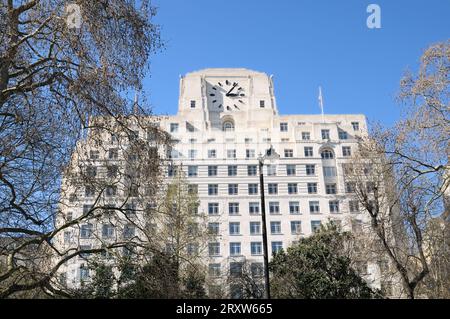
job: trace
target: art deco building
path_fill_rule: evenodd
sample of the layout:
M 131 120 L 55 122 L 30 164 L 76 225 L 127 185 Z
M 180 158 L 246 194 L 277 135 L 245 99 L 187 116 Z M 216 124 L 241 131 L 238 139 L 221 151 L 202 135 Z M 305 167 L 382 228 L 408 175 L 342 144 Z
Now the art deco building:
M 200 202 L 199 210 L 210 217 L 209 228 L 218 235 L 216 240 L 208 243 L 206 262 L 211 276 L 231 271 L 244 260 L 252 264 L 254 270 L 262 269 L 263 256 L 262 231 L 258 168 L 258 156 L 272 146 L 280 156 L 279 160 L 264 166 L 269 254 L 287 247 L 300 238 L 311 234 L 322 224 L 331 220 L 341 224 L 344 230 L 359 229 L 364 221 L 364 216 L 357 202 L 350 200 L 351 185 L 346 185 L 343 176 L 343 166 L 355 150 L 357 137 L 367 133 L 366 117 L 360 114 L 348 115 L 279 115 L 275 94 L 273 78 L 264 73 L 243 69 L 206 69 L 188 74 L 180 78 L 179 108 L 177 115 L 160 117 L 158 121 L 159 126 L 170 134 L 175 143 L 170 155 L 173 165 L 183 167 L 190 183 L 196 185 Z M 75 259 L 66 269 L 66 279 L 73 283 L 86 275 L 86 270 L 80 266 L 81 261 Z M 78 206 L 62 209 L 71 211 L 74 218 L 83 211 L 83 205 L 90 205 L 92 200 L 79 193 Z M 77 245 L 92 245 L 93 239 L 83 239 L 86 229 L 65 236 L 75 236 Z M 378 268 L 370 266 L 365 270 L 368 280 L 376 285 Z M 166 178 L 170 179 L 174 172 L 170 167 L 166 172 Z M 88 230 L 101 232 L 103 228 L 94 226 Z M 136 132 L 146 138 L 145 132 Z

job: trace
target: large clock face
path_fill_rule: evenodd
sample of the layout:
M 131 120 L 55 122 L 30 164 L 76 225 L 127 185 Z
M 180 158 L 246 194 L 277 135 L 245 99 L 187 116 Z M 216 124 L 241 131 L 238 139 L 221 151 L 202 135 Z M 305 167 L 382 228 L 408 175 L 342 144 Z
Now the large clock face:
M 214 109 L 221 111 L 237 111 L 242 110 L 246 103 L 246 97 L 247 99 L 244 83 L 240 83 L 239 81 L 228 79 L 224 79 L 211 82 L 207 87 L 207 94 L 210 106 Z

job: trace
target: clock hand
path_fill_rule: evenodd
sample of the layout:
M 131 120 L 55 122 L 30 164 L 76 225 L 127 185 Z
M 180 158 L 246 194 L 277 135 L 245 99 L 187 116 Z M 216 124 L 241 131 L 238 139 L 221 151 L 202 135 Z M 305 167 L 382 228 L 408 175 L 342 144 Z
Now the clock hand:
M 233 87 L 227 92 L 226 96 L 230 96 L 230 94 L 234 89 L 237 85 L 237 83 L 234 83 Z

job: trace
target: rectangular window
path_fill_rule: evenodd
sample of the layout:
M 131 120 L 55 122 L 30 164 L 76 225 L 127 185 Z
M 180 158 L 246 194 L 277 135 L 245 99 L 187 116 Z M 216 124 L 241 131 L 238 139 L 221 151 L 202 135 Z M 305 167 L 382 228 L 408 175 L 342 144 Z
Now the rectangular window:
M 117 194 L 117 186 L 107 186 L 105 190 L 105 195 L 108 197 L 116 196 Z
M 301 221 L 291 221 L 291 234 L 296 235 L 301 234 Z
M 93 234 L 93 225 L 91 224 L 83 224 L 85 225 L 81 225 L 80 236 L 80 238 L 87 239 L 87 238 L 91 238 Z
M 107 166 L 107 177 L 110 178 L 115 178 L 117 176 L 118 172 L 118 166 L 116 165 L 109 165 L 111 166 Z
M 326 194 L 330 195 L 335 194 L 337 193 L 336 186 L 336 184 L 332 183 L 328 184 L 325 185 L 326 190 Z
M 310 132 L 302 132 L 302 140 L 310 140 Z
M 233 277 L 241 276 L 242 275 L 242 271 L 243 265 L 241 262 L 230 262 L 230 275 Z M 239 287 L 238 289 L 232 289 L 235 290 L 240 290 L 243 288 Z M 240 297 L 242 298 L 242 292 L 239 294 L 241 295 Z
M 274 241 L 271 243 L 272 249 L 272 253 L 276 253 L 283 249 L 283 245 L 281 241 Z
M 317 192 L 317 183 L 307 183 L 308 194 L 316 194 Z
M 279 194 L 278 193 L 278 184 L 274 183 L 269 183 L 268 186 L 268 194 L 273 195 Z
M 356 186 L 355 182 L 347 182 L 346 184 L 345 182 L 345 187 L 346 193 L 354 193 L 356 190 Z
M 313 233 L 314 231 L 314 233 L 318 231 L 319 230 L 320 230 L 321 225 L 321 221 L 317 221 L 313 220 L 312 222 L 311 220 L 311 229 Z
M 258 193 L 258 184 L 255 184 L 251 183 L 253 184 L 248 184 L 248 194 L 251 195 L 257 195 Z
M 135 236 L 135 227 L 132 225 L 125 225 L 123 231 L 123 238 L 128 239 L 129 239 Z
M 306 175 L 309 176 L 314 176 L 315 174 L 315 165 L 313 164 L 307 164 L 306 167 Z
M 351 123 L 354 131 L 359 131 L 360 127 L 359 129 L 359 122 L 353 122 Z
M 236 157 L 236 150 L 234 149 L 231 149 L 227 150 L 227 158 L 230 159 L 235 159 Z
M 264 108 L 265 106 L 265 101 L 264 100 L 260 100 L 260 108 Z
M 85 265 L 81 265 L 79 269 L 80 279 L 82 281 L 87 280 L 89 277 L 89 268 L 86 266 Z
M 255 158 L 255 150 L 253 149 L 246 149 L 246 157 L 247 159 L 254 158 Z
M 90 153 L 90 159 L 94 160 L 98 160 L 100 156 L 99 154 L 100 154 L 98 150 L 91 150 Z
M 208 214 L 211 215 L 218 215 L 219 213 L 219 204 L 217 203 L 208 203 Z
M 271 223 L 270 221 L 271 233 L 272 234 L 281 234 L 281 222 L 277 221 L 272 221 Z
M 229 165 L 228 168 L 228 176 L 237 176 L 237 165 Z
M 359 211 L 359 202 L 355 200 L 350 200 L 349 203 L 349 211 L 352 213 L 358 213 Z
M 220 277 L 221 273 L 221 265 L 218 263 L 212 263 L 214 264 L 209 264 L 209 268 L 208 273 L 210 277 Z
M 332 200 L 334 201 L 329 201 L 329 207 L 330 213 L 339 213 L 339 201 Z
M 293 156 L 293 150 L 291 149 L 285 149 L 284 152 L 284 157 L 288 158 L 292 158 Z
M 190 149 L 192 150 L 188 150 L 188 155 L 189 159 L 195 159 L 197 156 L 197 150 L 196 150 Z
M 72 235 L 70 231 L 65 231 L 64 234 L 64 243 L 67 244 L 71 243 L 72 239 Z
M 280 131 L 283 132 L 287 132 L 288 130 L 288 123 L 284 122 L 282 123 L 280 123 Z
M 288 194 L 297 194 L 298 190 L 297 185 L 297 183 L 288 183 Z
M 270 176 L 276 176 L 277 170 L 277 166 L 275 165 L 267 165 L 267 175 Z
M 174 133 L 178 132 L 179 126 L 179 124 L 177 123 L 170 123 L 170 133 Z
M 351 147 L 349 146 L 343 146 L 342 149 L 343 156 L 347 157 L 351 156 Z
M 280 212 L 279 202 L 269 202 L 269 213 L 272 214 L 279 214 Z
M 292 164 L 288 164 L 287 166 L 286 164 L 286 172 L 287 176 L 295 176 L 296 174 L 296 165 Z
M 228 184 L 228 194 L 231 195 L 238 195 L 238 184 Z
M 210 235 L 215 235 L 213 236 L 219 235 L 219 232 L 220 224 L 216 222 L 212 222 L 208 223 L 208 231 Z
M 195 100 L 191 100 L 190 102 L 190 106 L 191 108 L 195 108 L 196 106 L 196 101 Z
M 342 130 L 340 130 L 338 131 L 339 139 L 342 140 L 346 140 L 348 139 L 348 135 L 346 131 Z
M 321 135 L 323 140 L 329 140 L 330 138 L 330 130 L 326 129 L 322 129 L 324 130 L 321 130 Z
M 289 203 L 289 208 L 290 214 L 291 214 L 295 215 L 300 214 L 300 206 L 298 201 L 292 201 L 290 202 Z
M 215 165 L 213 166 L 208 166 L 208 176 L 217 176 L 218 167 Z
M 249 205 L 249 212 L 252 216 L 253 215 L 259 214 L 260 210 L 260 207 L 259 202 L 250 202 Z
M 191 177 L 197 177 L 198 175 L 198 166 L 188 166 L 188 176 Z
M 313 147 L 304 147 L 304 156 L 307 157 L 313 157 Z
M 196 184 L 189 184 L 188 187 L 188 194 L 198 194 L 198 185 Z
M 264 274 L 264 268 L 263 263 L 257 262 L 253 263 L 252 262 L 250 267 L 251 269 L 251 273 L 252 277 L 262 277 Z
M 260 242 L 251 242 L 251 255 L 262 255 L 262 243 Z
M 250 222 L 250 234 L 253 235 L 260 235 L 261 233 L 261 222 Z
M 239 242 L 231 242 L 230 245 L 230 255 L 233 256 L 237 256 L 241 255 L 241 243 Z
M 218 195 L 218 184 L 208 184 L 208 194 L 209 196 L 213 196 Z
M 320 213 L 320 206 L 318 201 L 310 201 L 309 203 L 309 207 L 310 213 Z
M 240 223 L 238 222 L 230 222 L 229 225 L 229 234 L 232 235 L 240 235 Z
M 111 160 L 117 160 L 118 158 L 118 149 L 116 148 L 111 148 L 110 150 L 109 148 L 108 154 L 108 158 Z
M 216 154 L 216 150 L 214 149 L 209 149 L 208 152 L 208 158 L 213 159 L 214 157 L 215 159 L 217 155 Z
M 335 177 L 336 175 L 336 167 L 330 166 L 324 166 L 323 169 L 323 173 L 325 177 Z
M 87 177 L 91 177 L 91 178 L 96 176 L 97 174 L 97 168 L 94 166 L 87 166 L 86 169 L 86 173 Z
M 256 176 L 257 174 L 257 166 L 255 165 L 249 165 L 247 166 L 248 176 Z
M 212 243 L 209 243 L 208 246 L 209 256 L 219 256 L 220 254 L 220 243 L 216 242 Z
M 91 186 L 86 186 L 85 189 L 85 197 L 91 197 L 95 196 L 95 187 Z
M 238 215 L 239 213 L 239 203 L 229 203 L 229 214 L 232 215 Z

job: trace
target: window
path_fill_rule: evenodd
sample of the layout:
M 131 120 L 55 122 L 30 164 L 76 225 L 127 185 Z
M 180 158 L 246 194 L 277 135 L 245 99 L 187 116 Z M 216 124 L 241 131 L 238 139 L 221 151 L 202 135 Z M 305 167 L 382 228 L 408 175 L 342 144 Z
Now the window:
M 82 281 L 87 280 L 89 277 L 89 268 L 87 266 L 83 265 L 81 265 L 79 269 L 80 279 Z
M 298 190 L 297 187 L 297 183 L 288 183 L 288 194 L 297 194 Z
M 272 249 L 272 253 L 277 253 L 283 249 L 283 245 L 281 241 L 274 241 L 271 243 Z
M 208 158 L 213 159 L 211 158 L 216 158 L 216 150 L 214 149 L 209 149 L 208 152 Z
M 356 183 L 354 182 L 347 182 L 346 184 L 345 182 L 345 187 L 346 193 L 354 193 L 356 190 Z
M 215 222 L 212 222 L 208 223 L 208 231 L 210 235 L 219 235 L 219 230 L 220 224 Z
M 355 232 L 361 232 L 362 230 L 362 220 L 354 219 L 352 219 L 351 222 L 352 231 Z
M 107 186 L 105 190 L 105 192 L 106 196 L 110 197 L 118 195 L 117 194 L 117 186 Z
M 279 202 L 269 202 L 269 213 L 272 214 L 279 214 L 280 212 Z
M 261 233 L 261 222 L 250 222 L 250 234 L 253 235 L 260 235 Z
M 242 274 L 242 272 L 243 264 L 240 262 L 231 262 L 230 265 L 230 275 L 234 277 L 243 275 Z M 239 286 L 239 290 L 241 289 Z
M 253 184 L 248 184 L 248 194 L 251 195 L 257 195 L 258 193 L 258 184 L 255 184 L 251 183 Z
M 89 177 L 95 177 L 97 174 L 97 168 L 93 166 L 90 166 L 86 167 L 86 175 Z
M 260 242 L 251 242 L 251 255 L 262 255 L 262 243 Z
M 217 263 L 213 263 L 215 264 L 209 264 L 209 270 L 208 272 L 210 277 L 219 277 L 221 274 L 221 265 Z
M 229 165 L 228 168 L 228 176 L 237 176 L 237 166 L 235 165 Z
M 322 129 L 324 130 L 321 130 L 321 135 L 323 140 L 329 140 L 330 138 L 330 130 L 326 129 Z
M 131 238 L 135 236 L 135 227 L 133 225 L 129 224 L 128 224 L 124 226 L 123 233 L 123 238 L 127 239 Z
M 277 167 L 278 166 L 270 164 L 272 165 L 267 165 L 267 175 L 270 176 L 276 176 L 277 168 Z
M 310 140 L 310 132 L 302 132 L 302 140 Z
M 321 153 L 321 158 L 324 159 L 333 159 L 334 157 L 334 155 L 332 151 L 330 150 L 323 150 Z
M 129 196 L 132 197 L 137 197 L 139 194 L 139 186 L 135 184 L 131 184 L 133 185 L 130 185 L 129 190 Z
M 313 147 L 304 147 L 304 153 L 305 157 L 313 157 Z
M 69 231 L 65 231 L 64 234 L 64 243 L 67 244 L 71 243 L 72 239 L 72 233 Z
M 369 193 L 373 193 L 375 189 L 375 183 L 373 182 L 367 182 L 366 185 L 366 191 Z
M 188 187 L 188 194 L 198 194 L 198 185 L 196 184 L 189 184 Z
M 280 123 L 280 131 L 283 132 L 287 132 L 288 130 L 288 123 L 282 122 L 284 123 Z
M 354 131 L 359 131 L 360 127 L 359 129 L 359 122 L 352 122 L 351 124 L 353 128 Z
M 339 139 L 342 140 L 346 140 L 348 139 L 348 135 L 346 131 L 342 130 L 340 130 L 338 131 Z
M 343 146 L 342 148 L 342 152 L 343 156 L 349 157 L 350 155 L 351 157 L 351 147 L 349 146 Z
M 277 221 L 272 221 L 274 222 L 270 222 L 271 232 L 271 234 L 281 234 L 281 222 Z
M 95 187 L 91 186 L 86 186 L 85 189 L 85 197 L 93 197 L 95 194 Z
M 279 194 L 278 193 L 278 184 L 274 183 L 269 183 L 268 186 L 268 194 L 273 195 Z
M 91 238 L 93 233 L 93 225 L 91 224 L 83 224 L 85 225 L 81 225 L 80 238 L 86 239 L 87 238 Z
M 98 160 L 99 158 L 99 151 L 97 150 L 91 150 L 90 153 L 90 159 L 94 160 Z
M 330 213 L 339 213 L 339 201 L 333 200 L 334 201 L 329 201 L 329 205 Z
M 93 205 L 83 205 L 83 214 L 87 214 L 90 213 L 93 208 Z
M 227 158 L 232 159 L 236 158 L 236 150 L 234 149 L 229 149 L 231 150 L 227 150 Z
M 300 206 L 298 201 L 292 201 L 290 202 L 289 203 L 289 208 L 290 214 L 300 214 Z
M 170 126 L 170 133 L 174 133 L 178 132 L 179 126 L 179 124 L 177 123 L 171 123 Z
M 257 262 L 255 263 L 251 263 L 251 267 L 250 265 L 251 271 L 251 275 L 254 277 L 262 277 L 264 274 L 264 268 L 263 263 Z
M 292 221 L 290 222 L 291 226 L 291 234 L 296 235 L 301 234 L 301 221 Z
M 306 167 L 306 175 L 311 176 L 315 175 L 315 165 L 313 164 L 307 164 Z
M 223 124 L 223 131 L 234 131 L 234 123 L 231 121 L 225 121 Z
M 209 243 L 208 246 L 209 256 L 219 256 L 220 254 L 220 243 L 215 242 L 213 243 Z
M 116 165 L 109 165 L 111 166 L 107 166 L 107 177 L 110 178 L 115 178 L 117 176 L 118 170 L 118 166 Z
M 229 234 L 232 235 L 239 235 L 240 233 L 240 223 L 238 222 L 230 222 L 229 225 Z
M 111 137 L 110 142 L 112 144 L 114 144 L 118 142 L 118 138 L 116 134 L 111 133 Z
M 198 175 L 198 166 L 188 166 L 188 176 L 191 177 L 197 177 Z
M 332 183 L 334 184 L 326 184 L 325 186 L 326 190 L 326 194 L 330 195 L 332 194 L 336 194 L 336 184 Z
M 317 183 L 307 183 L 308 194 L 316 194 L 317 192 Z
M 218 184 L 208 184 L 208 195 L 211 196 L 218 195 Z
M 232 215 L 238 215 L 239 213 L 239 203 L 229 203 L 229 214 Z
M 191 108 L 195 108 L 196 106 L 196 101 L 195 100 L 191 100 L 190 102 L 190 106 Z
M 73 220 L 73 214 L 72 212 L 68 212 L 66 215 L 66 219 L 68 223 L 69 222 Z
M 251 138 L 245 138 L 245 143 L 247 144 L 252 142 L 254 140 Z
M 293 156 L 293 150 L 291 149 L 285 149 L 284 152 L 284 156 L 287 158 L 292 158 Z
M 323 172 L 325 177 L 335 177 L 336 175 L 336 168 L 334 167 L 330 167 L 324 166 L 323 168 Z
M 295 176 L 296 174 L 296 165 L 292 164 L 288 164 L 287 166 L 286 164 L 286 172 L 287 176 Z
M 359 212 L 359 202 L 355 200 L 350 200 L 349 203 L 349 211 L 353 213 L 355 213 Z
M 187 122 L 186 123 L 186 131 L 189 132 L 195 132 L 195 128 L 191 123 Z M 190 139 L 190 141 L 189 139 L 190 143 L 194 143 L 198 140 L 194 139 Z
M 255 158 L 255 150 L 253 149 L 246 149 L 246 157 L 247 159 L 251 158 Z
M 270 143 L 271 142 L 271 138 L 264 138 L 262 139 L 263 143 Z
M 211 215 L 218 215 L 219 213 L 219 204 L 217 203 L 208 203 L 208 214 Z
M 310 201 L 309 203 L 309 207 L 310 213 L 320 213 L 320 206 L 318 201 Z
M 255 165 L 249 165 L 247 166 L 248 176 L 256 176 L 257 174 L 257 166 Z
M 231 242 L 230 245 L 230 255 L 232 256 L 236 256 L 241 255 L 241 243 L 239 242 Z
M 249 205 L 249 213 L 252 215 L 259 214 L 260 210 L 260 207 L 259 202 L 250 202 Z
M 313 221 L 315 220 L 311 221 L 311 228 L 312 232 L 318 232 L 316 231 L 320 230 L 321 225 L 321 221 Z
M 208 166 L 208 176 L 217 176 L 217 173 L 218 167 L 214 165 L 215 166 Z
M 108 154 L 108 158 L 111 160 L 117 160 L 118 158 L 118 149 L 116 148 L 111 148 L 110 150 L 109 148 Z
M 238 184 L 228 184 L 228 194 L 231 195 L 237 195 L 238 193 Z
M 189 159 L 195 159 L 197 156 L 197 150 L 196 150 L 190 149 L 192 150 L 188 150 L 188 155 Z
M 265 106 L 265 101 L 264 100 L 260 100 L 260 108 L 264 108 Z

